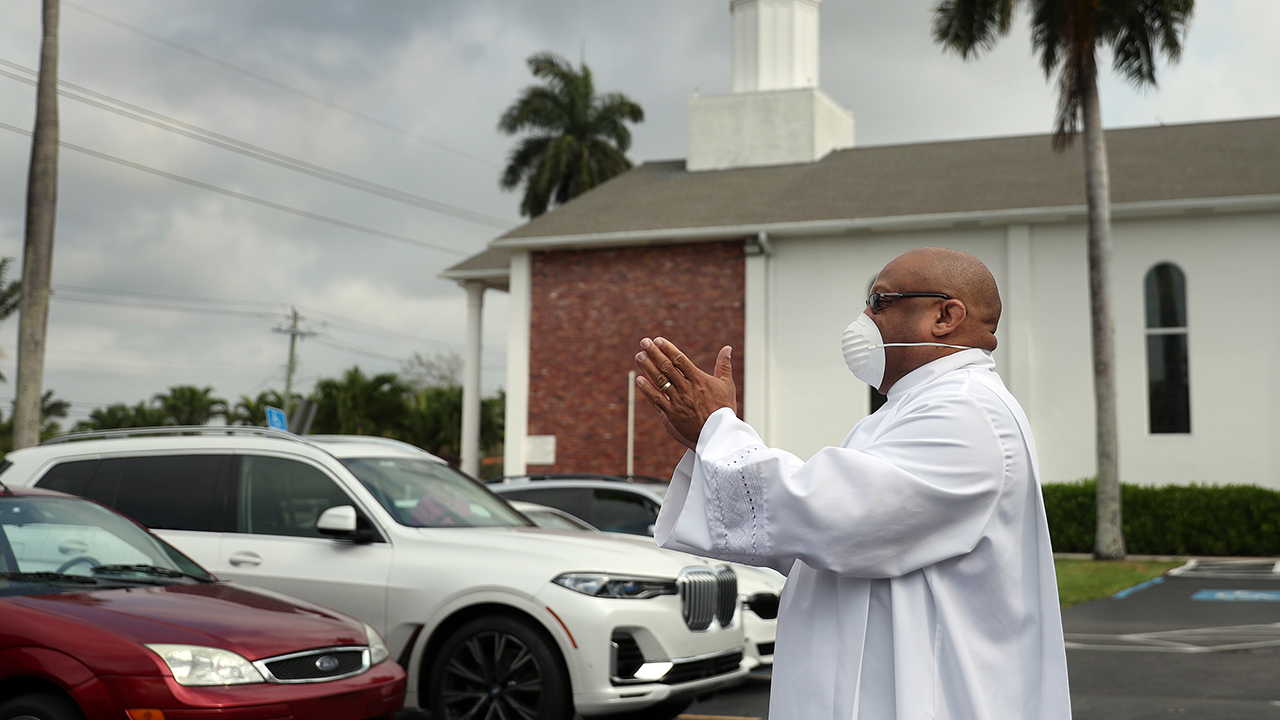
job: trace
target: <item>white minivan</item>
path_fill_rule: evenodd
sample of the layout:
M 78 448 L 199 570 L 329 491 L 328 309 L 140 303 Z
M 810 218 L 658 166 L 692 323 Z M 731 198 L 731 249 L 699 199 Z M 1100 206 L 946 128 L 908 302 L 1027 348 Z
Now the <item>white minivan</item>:
M 575 714 L 674 718 L 696 697 L 739 682 L 747 672 L 735 574 L 728 566 L 605 537 L 538 529 L 482 485 L 436 457 L 406 443 L 359 436 L 298 436 L 262 428 L 142 428 L 70 435 L 7 454 L 0 468 L 0 483 L 55 489 L 95 499 L 146 525 L 221 578 L 278 591 L 348 613 L 377 628 L 410 676 L 406 707 L 429 710 L 435 720 L 494 717 L 565 720 Z

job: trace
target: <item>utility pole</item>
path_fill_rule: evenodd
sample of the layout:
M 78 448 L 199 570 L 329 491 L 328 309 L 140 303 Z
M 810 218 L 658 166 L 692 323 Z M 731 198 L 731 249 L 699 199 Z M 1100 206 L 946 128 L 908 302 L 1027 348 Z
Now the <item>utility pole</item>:
M 296 366 L 295 354 L 297 338 L 314 336 L 318 333 L 299 329 L 298 324 L 300 317 L 295 307 L 290 306 L 290 325 L 286 327 L 276 327 L 272 331 L 290 335 L 285 385 L 283 400 L 285 415 L 289 416 L 291 410 L 290 406 L 292 402 L 292 381 Z

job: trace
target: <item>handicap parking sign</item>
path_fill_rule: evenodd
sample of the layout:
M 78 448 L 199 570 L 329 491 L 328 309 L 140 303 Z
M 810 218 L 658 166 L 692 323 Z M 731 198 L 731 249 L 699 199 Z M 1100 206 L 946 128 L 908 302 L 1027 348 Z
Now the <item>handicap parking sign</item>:
M 288 426 L 285 412 L 281 409 L 273 407 L 267 407 L 266 411 L 268 427 L 284 431 L 288 431 Z

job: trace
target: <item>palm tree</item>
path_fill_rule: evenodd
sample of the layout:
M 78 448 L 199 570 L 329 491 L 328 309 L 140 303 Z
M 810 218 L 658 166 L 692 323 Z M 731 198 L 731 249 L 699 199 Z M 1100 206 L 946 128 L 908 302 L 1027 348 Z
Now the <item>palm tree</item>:
M 0 321 L 5 320 L 19 310 L 21 303 L 21 280 L 5 281 L 13 258 L 4 256 L 0 261 Z
M 59 130 L 57 93 L 59 0 L 42 0 L 42 24 L 43 30 L 28 185 L 21 306 L 13 426 L 13 447 L 21 448 L 38 444 L 41 424 L 40 405 L 50 292 L 52 253 L 56 209 Z
M 189 385 L 171 386 L 167 392 L 155 394 L 153 401 L 164 414 L 166 420 L 165 424 L 172 424 L 186 426 L 195 426 L 207 424 L 211 419 L 218 417 L 226 417 L 229 411 L 226 401 L 212 396 L 213 388 L 208 386 L 201 388 Z
M 17 280 L 6 282 L 8 271 L 13 258 L 9 257 L 0 258 L 0 321 L 3 321 L 19 310 L 21 303 L 21 281 Z M 0 382 L 8 381 L 2 372 L 0 373 Z
M 527 130 L 533 133 L 523 138 L 511 153 L 501 180 L 502 189 L 513 190 L 523 182 L 525 189 L 520 209 L 523 216 L 535 217 L 547 211 L 552 203 L 562 204 L 632 166 L 625 154 L 631 143 L 631 134 L 624 122 L 643 122 L 643 109 L 620 92 L 596 95 L 591 70 L 583 63 L 576 71 L 563 57 L 544 51 L 531 56 L 527 62 L 534 76 L 544 80 L 545 84 L 526 87 L 516 102 L 505 110 L 497 127 L 508 135 Z
M 123 403 L 116 403 L 106 407 L 93 410 L 87 420 L 79 421 L 73 428 L 78 431 L 85 431 L 158 426 L 172 423 L 165 411 L 140 401 L 136 406 L 131 407 Z
M 1122 528 L 1116 426 L 1114 358 L 1114 331 L 1108 291 L 1111 242 L 1109 178 L 1097 86 L 1097 55 L 1100 47 L 1110 47 L 1114 69 L 1137 87 L 1154 87 L 1157 55 L 1163 54 L 1170 62 L 1178 59 L 1195 0 L 1026 0 L 1031 6 L 1033 44 L 1047 78 L 1058 72 L 1060 87 L 1059 107 L 1053 143 L 1055 150 L 1063 151 L 1083 124 L 1092 341 L 1096 416 L 1097 488 L 1097 530 L 1094 555 L 1101 559 L 1121 559 L 1126 554 Z M 934 11 L 934 39 L 967 60 L 990 48 L 1010 29 L 1013 10 L 1020 0 L 940 0 Z
M 252 426 L 267 426 L 266 410 L 268 406 L 284 410 L 283 395 L 280 391 L 269 390 L 260 393 L 254 398 L 242 395 L 232 411 L 228 415 L 229 424 Z M 301 398 L 295 395 L 293 399 L 295 403 Z
M 317 409 L 312 432 L 364 435 L 392 436 L 401 424 L 406 410 L 405 398 L 406 388 L 394 373 L 383 373 L 369 378 L 355 365 L 339 379 L 329 378 L 317 382 L 314 393 Z

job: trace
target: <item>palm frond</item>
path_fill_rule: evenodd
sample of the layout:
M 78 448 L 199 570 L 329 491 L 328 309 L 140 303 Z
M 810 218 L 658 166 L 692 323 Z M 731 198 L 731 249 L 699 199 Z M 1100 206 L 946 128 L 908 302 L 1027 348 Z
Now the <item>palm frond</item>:
M 552 138 L 548 135 L 538 135 L 524 138 L 511 153 L 508 164 L 504 170 L 500 183 L 503 190 L 510 190 L 516 188 L 533 170 L 538 159 L 545 151 Z
M 1105 5 L 1099 21 L 1099 34 L 1105 43 L 1113 48 L 1113 69 L 1131 83 L 1139 87 L 1156 85 L 1157 56 L 1162 55 L 1170 62 L 1176 62 L 1181 56 L 1182 42 L 1187 30 L 1194 4 L 1193 0 L 1126 0 Z
M 963 59 L 968 60 L 993 47 L 1000 36 L 1006 35 L 1011 25 L 1013 9 L 1018 0 L 941 0 L 934 8 L 933 37 L 946 48 L 958 53 Z

